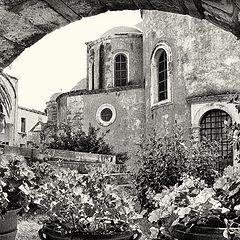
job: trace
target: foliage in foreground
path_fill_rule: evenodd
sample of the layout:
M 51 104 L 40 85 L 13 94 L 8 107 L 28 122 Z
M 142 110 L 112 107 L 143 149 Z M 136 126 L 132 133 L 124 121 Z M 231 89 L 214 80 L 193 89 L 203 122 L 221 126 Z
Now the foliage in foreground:
M 185 173 L 196 178 L 198 177 L 206 182 L 210 186 L 214 183 L 214 179 L 218 176 L 218 172 L 216 170 L 216 163 L 219 161 L 218 144 L 204 139 L 200 142 L 186 142 L 183 138 L 181 131 L 177 129 L 172 136 L 160 138 L 155 133 L 149 138 L 140 144 L 141 150 L 138 154 L 139 160 L 138 165 L 139 169 L 137 173 L 132 176 L 134 180 L 140 202 L 143 209 L 152 210 L 154 207 L 150 196 L 163 191 L 167 187 L 173 186 L 178 183 L 182 183 L 182 177 Z
M 13 154 L 2 154 L 0 157 L 0 215 L 5 213 L 6 211 L 26 207 L 27 209 L 30 199 L 30 188 L 33 184 L 33 180 L 35 177 L 34 173 L 28 165 L 24 157 Z
M 230 166 L 225 169 L 223 175 L 215 180 L 213 186 L 208 186 L 204 181 L 197 178 L 186 176 L 182 179 L 182 184 L 177 184 L 165 189 L 160 193 L 153 196 L 153 201 L 156 207 L 156 209 L 149 214 L 149 221 L 157 224 L 158 228 L 154 227 L 151 229 L 155 236 L 155 237 L 160 233 L 159 229 L 172 230 L 175 226 L 180 224 L 184 226 L 186 231 L 194 231 L 195 226 L 216 227 L 221 227 L 225 228 L 223 235 L 228 239 L 232 239 L 233 236 L 240 237 L 240 169 L 240 165 L 239 163 L 234 166 Z
M 134 203 L 131 196 L 123 191 L 119 191 L 116 186 L 110 184 L 110 177 L 109 172 L 105 169 L 99 168 L 86 175 L 81 175 L 75 171 L 67 169 L 53 169 L 49 164 L 48 168 L 41 168 L 47 170 L 45 181 L 39 187 L 34 189 L 34 202 L 46 212 L 46 223 L 47 225 L 51 224 L 54 229 L 64 234 L 72 232 L 76 233 L 81 232 L 99 234 L 108 234 L 125 231 L 131 229 L 130 220 L 131 219 L 137 216 L 134 207 Z M 37 166 L 41 167 L 41 164 Z

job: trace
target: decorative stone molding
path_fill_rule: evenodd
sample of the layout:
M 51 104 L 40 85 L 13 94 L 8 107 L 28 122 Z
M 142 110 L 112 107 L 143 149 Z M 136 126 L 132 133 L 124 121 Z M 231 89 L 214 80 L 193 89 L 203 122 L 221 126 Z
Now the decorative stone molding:
M 226 102 L 230 101 L 231 97 L 237 94 L 240 94 L 238 93 L 227 93 L 225 94 L 210 95 L 202 96 L 197 96 L 189 97 L 185 100 L 190 104 L 196 103 L 209 102 L 217 102 L 228 101 Z
M 240 123 L 240 117 L 236 108 L 235 109 L 235 104 L 231 103 L 227 101 L 217 102 L 213 102 L 207 101 L 209 102 L 205 102 L 201 101 L 203 102 L 197 102 L 191 103 L 191 120 L 193 139 L 198 142 L 200 135 L 200 123 L 205 113 L 211 110 L 216 109 L 222 110 L 229 114 L 233 122 L 235 122 Z M 234 163 L 237 158 L 237 153 L 236 149 L 233 149 L 233 157 Z
M 197 103 L 191 104 L 191 122 L 192 128 L 199 128 L 200 126 L 200 122 L 202 118 L 202 117 L 206 112 L 210 110 L 217 109 L 222 110 L 228 113 L 234 122 L 240 123 L 240 118 L 236 108 L 235 109 L 235 104 L 230 103 L 226 102 L 203 102 L 201 103 Z
M 96 119 L 99 124 L 105 127 L 109 126 L 110 125 L 115 121 L 116 117 L 116 111 L 114 107 L 110 104 L 106 104 L 108 103 L 101 105 L 97 110 L 96 115 Z M 112 114 L 111 118 L 107 121 L 103 120 L 101 114 L 104 109 L 110 109 L 112 113 Z

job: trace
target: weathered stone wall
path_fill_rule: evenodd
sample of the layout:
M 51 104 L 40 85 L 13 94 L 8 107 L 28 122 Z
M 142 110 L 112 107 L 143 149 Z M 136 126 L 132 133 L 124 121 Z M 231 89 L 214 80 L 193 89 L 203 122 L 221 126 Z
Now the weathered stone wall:
M 201 103 L 201 97 L 208 95 L 222 95 L 234 92 L 240 92 L 239 78 L 240 72 L 240 46 L 238 40 L 233 35 L 218 28 L 204 20 L 193 19 L 187 16 L 183 16 L 170 13 L 166 13 L 154 11 L 144 11 L 143 15 L 144 23 L 144 72 L 146 80 L 146 97 L 147 101 L 146 108 L 147 123 L 148 129 L 152 129 L 153 125 L 158 132 L 167 132 L 173 127 L 174 119 L 183 125 L 186 132 L 191 128 L 190 111 L 190 104 L 187 103 L 186 99 L 198 96 Z M 172 100 L 171 103 L 160 105 L 157 107 L 151 107 L 150 97 L 151 73 L 151 55 L 159 42 L 164 42 L 172 49 L 172 62 L 170 66 Z
M 104 37 L 94 41 L 88 43 L 87 62 L 87 78 L 88 86 L 91 85 L 92 77 L 92 64 L 94 61 L 94 88 L 97 89 L 101 86 L 104 89 L 114 87 L 114 58 L 115 54 L 120 53 L 125 53 L 128 58 L 128 85 L 139 84 L 143 82 L 142 74 L 143 70 L 142 46 L 143 46 L 141 34 L 129 34 L 119 34 L 114 36 Z M 102 80 L 102 84 L 98 83 Z
M 121 10 L 127 9 L 132 10 L 141 9 L 156 10 L 189 15 L 198 18 L 204 18 L 224 29 L 231 32 L 240 38 L 239 7 L 239 1 L 229 0 L 149 0 L 145 1 L 141 0 L 80 0 L 57 0 L 20 0 L 14 1 L 0 0 L 0 57 L 0 70 L 7 66 L 26 48 L 31 46 L 46 34 L 62 26 L 85 17 L 94 15 L 108 11 Z
M 84 130 L 87 131 L 90 124 L 96 128 L 100 128 L 103 133 L 109 130 L 104 140 L 114 147 L 114 152 L 128 152 L 132 156 L 136 152 L 137 146 L 136 144 L 144 132 L 145 126 L 145 109 L 144 88 L 137 86 L 129 86 L 117 90 L 115 89 L 107 90 L 85 91 L 71 92 L 61 95 L 57 100 L 60 108 L 67 108 L 66 114 L 68 119 L 73 125 L 80 121 Z M 108 126 L 105 127 L 100 124 L 96 116 L 98 108 L 104 104 L 110 104 L 116 109 L 116 118 L 114 122 Z M 59 120 L 62 121 L 62 115 L 59 115 Z

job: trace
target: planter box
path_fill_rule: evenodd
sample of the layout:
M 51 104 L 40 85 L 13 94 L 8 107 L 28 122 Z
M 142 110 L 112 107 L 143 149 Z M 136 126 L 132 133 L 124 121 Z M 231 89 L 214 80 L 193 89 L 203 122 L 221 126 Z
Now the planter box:
M 180 240 L 226 240 L 226 239 L 223 235 L 225 228 L 220 228 L 202 227 L 195 227 L 190 231 L 189 232 L 184 229 L 183 227 L 179 226 L 177 226 L 173 231 L 172 236 L 177 239 Z M 240 238 L 235 237 L 232 239 L 237 240 Z
M 17 214 L 20 210 L 21 209 L 17 209 L 15 210 L 7 211 L 6 214 L 2 215 L 1 214 L 0 221 L 0 240 L 14 240 L 16 236 L 17 230 Z
M 106 235 L 96 235 L 83 233 L 73 234 L 68 234 L 63 236 L 62 234 L 53 230 L 49 227 L 43 227 L 43 228 L 39 230 L 39 235 L 40 239 L 45 240 L 139 240 L 142 234 L 140 232 L 136 231 L 129 231 L 112 234 Z

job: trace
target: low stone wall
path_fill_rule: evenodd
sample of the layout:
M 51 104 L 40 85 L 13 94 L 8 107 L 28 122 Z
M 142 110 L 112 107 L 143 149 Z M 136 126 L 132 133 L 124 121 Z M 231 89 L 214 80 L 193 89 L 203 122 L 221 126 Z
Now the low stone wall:
M 111 155 L 97 154 L 88 153 L 71 151 L 60 150 L 52 149 L 47 149 L 42 155 L 42 157 L 44 157 L 48 159 L 58 159 L 66 161 L 82 162 L 93 163 L 104 163 L 108 162 L 109 163 L 116 164 L 116 156 Z
M 61 150 L 52 149 L 48 149 L 41 153 L 39 149 L 23 148 L 9 146 L 5 146 L 3 152 L 6 153 L 13 153 L 21 155 L 25 157 L 29 161 L 33 162 L 38 160 L 47 162 L 56 165 L 63 167 L 77 170 L 82 173 L 88 173 L 90 168 L 100 167 L 107 162 L 111 168 L 112 172 L 118 173 L 122 173 L 126 170 L 124 164 L 116 164 L 116 156 L 112 155 L 96 154 L 80 152 Z

